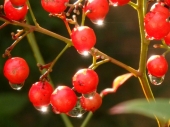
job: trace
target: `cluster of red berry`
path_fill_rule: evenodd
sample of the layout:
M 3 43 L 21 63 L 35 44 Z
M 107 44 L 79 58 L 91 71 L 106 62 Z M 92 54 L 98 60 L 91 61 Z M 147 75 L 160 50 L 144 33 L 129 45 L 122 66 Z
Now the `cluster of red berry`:
M 99 108 L 102 103 L 102 99 L 98 93 L 96 91 L 98 83 L 98 76 L 96 72 L 94 70 L 85 68 L 78 71 L 73 77 L 72 82 L 74 87 L 72 89 L 67 86 L 58 86 L 54 91 L 52 85 L 47 81 L 41 81 L 34 83 L 31 87 L 29 91 L 29 98 L 32 103 L 36 109 L 43 111 L 51 104 L 55 113 L 65 113 L 71 116 L 76 116 L 74 117 L 81 116 L 83 112 L 82 111 L 82 110 L 86 111 L 90 111 L 94 112 L 95 110 Z M 24 82 L 28 76 L 29 72 L 29 68 L 25 60 L 19 57 L 14 57 L 7 60 L 4 66 L 4 74 L 5 76 L 9 81 L 12 88 L 18 90 L 22 88 Z M 78 98 L 75 92 L 83 94 L 81 95 L 83 96 L 79 97 Z
M 170 0 L 163 0 L 165 1 L 161 1 L 157 2 L 151 6 L 150 10 L 145 16 L 144 20 L 144 24 L 146 36 L 147 39 L 152 40 L 159 40 L 163 39 L 165 43 L 165 45 L 169 46 L 170 44 L 170 23 L 169 19 L 170 15 L 169 9 L 170 5 Z M 157 85 L 161 84 L 168 69 L 168 63 L 164 55 L 154 55 L 150 57 L 147 62 L 147 67 L 148 73 L 151 83 Z
M 70 116 L 77 117 L 82 115 L 86 111 L 90 111 L 94 112 L 96 110 L 100 107 L 102 103 L 102 99 L 100 95 L 96 92 L 97 90 L 97 86 L 99 81 L 97 73 L 93 69 L 85 68 L 80 70 L 74 74 L 72 80 L 73 88 L 69 88 L 68 86 L 62 85 L 64 86 L 59 86 L 54 90 L 52 86 L 45 78 L 37 82 L 32 85 L 29 91 L 29 98 L 35 108 L 42 111 L 46 110 L 51 103 L 52 108 L 55 113 L 65 113 Z M 4 76 L 8 79 L 10 84 L 12 88 L 17 90 L 21 89 L 25 81 L 29 74 L 29 67 L 24 59 L 17 57 L 12 57 L 7 60 L 4 66 Z M 85 2 L 84 6 L 82 6 L 82 10 L 86 15 L 92 22 L 96 22 L 99 20 L 103 21 L 105 17 L 109 10 L 109 2 L 115 6 L 128 4 L 129 0 L 110 0 L 108 3 L 108 0 L 89 0 Z M 70 36 L 71 36 L 73 46 L 74 46 L 79 53 L 82 53 L 88 51 L 95 45 L 96 41 L 96 36 L 92 28 L 83 25 L 81 26 L 76 25 L 71 32 Z M 10 20 L 22 21 L 25 17 L 27 13 L 28 9 L 27 5 L 26 0 L 4 0 L 4 12 L 6 17 Z M 52 14 L 59 14 L 65 11 L 69 4 L 69 0 L 41 0 L 41 4 L 44 9 L 48 12 Z M 81 96 L 77 98 L 77 94 L 81 94 Z

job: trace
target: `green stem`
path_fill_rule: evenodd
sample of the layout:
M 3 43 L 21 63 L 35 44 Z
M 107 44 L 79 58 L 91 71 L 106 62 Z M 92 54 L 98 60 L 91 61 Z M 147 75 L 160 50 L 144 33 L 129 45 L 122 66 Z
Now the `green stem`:
M 12 25 L 20 26 L 25 28 L 32 32 L 32 31 L 36 31 L 43 34 L 47 35 L 60 40 L 66 43 L 71 43 L 71 40 L 65 37 L 55 33 L 44 28 L 35 26 L 28 24 L 16 21 L 10 21 L 4 18 L 0 17 L 0 20 L 8 23 Z
M 64 114 L 60 114 L 60 115 L 63 120 L 66 127 L 73 127 L 73 126 L 68 117 Z
M 37 22 L 33 12 L 31 6 L 29 2 L 29 0 L 27 0 L 27 4 L 29 8 L 29 11 L 33 20 L 34 24 L 38 27 L 39 27 L 39 24 Z
M 86 126 L 91 118 L 93 114 L 92 112 L 89 112 L 85 119 L 80 127 L 86 127 Z

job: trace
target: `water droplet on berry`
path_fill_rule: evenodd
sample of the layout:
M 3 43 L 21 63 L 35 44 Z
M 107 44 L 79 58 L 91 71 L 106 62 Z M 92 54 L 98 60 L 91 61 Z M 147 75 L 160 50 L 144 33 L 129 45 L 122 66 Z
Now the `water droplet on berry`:
M 150 40 L 154 40 L 154 37 L 149 37 L 151 36 L 146 35 L 146 39 Z
M 96 91 L 93 91 L 93 92 L 86 94 L 82 94 L 84 97 L 89 99 L 93 98 L 93 97 L 96 93 Z
M 12 89 L 17 90 L 21 90 L 21 89 L 24 85 L 24 83 L 18 84 L 14 84 L 10 82 L 9 81 L 9 85 L 10 85 Z
M 99 20 L 91 20 L 94 24 L 101 25 L 99 26 L 103 25 L 103 21 L 105 20 L 101 19 Z
M 72 117 L 82 117 L 82 115 L 87 111 L 83 109 L 80 103 L 80 97 L 77 102 L 75 107 L 70 111 L 66 114 Z
M 85 51 L 81 52 L 78 51 L 78 53 L 84 56 L 88 56 L 89 55 L 89 51 Z
M 61 113 L 52 106 L 52 110 L 55 114 L 59 114 Z
M 110 4 L 115 7 L 117 7 L 118 6 L 118 2 L 114 2 L 114 4 L 111 0 L 110 3 Z
M 48 106 L 34 106 L 36 110 L 37 109 L 39 111 L 43 112 L 47 112 L 48 110 Z
M 24 5 L 20 6 L 11 5 L 13 6 L 13 7 L 19 10 L 23 8 Z
M 164 77 L 166 76 L 159 77 L 156 77 L 150 74 L 148 76 L 151 83 L 155 85 L 159 85 L 164 81 Z

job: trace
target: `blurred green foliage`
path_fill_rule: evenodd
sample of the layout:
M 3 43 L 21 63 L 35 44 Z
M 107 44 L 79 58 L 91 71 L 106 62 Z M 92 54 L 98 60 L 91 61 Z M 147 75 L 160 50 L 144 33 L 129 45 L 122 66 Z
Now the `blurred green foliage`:
M 14 56 L 19 56 L 24 58 L 28 63 L 30 67 L 30 74 L 21 91 L 15 91 L 11 89 L 7 81 L 3 75 L 3 66 L 6 58 L 0 58 L 0 75 L 1 79 L 0 92 L 0 112 L 0 127 L 65 127 L 60 115 L 55 115 L 51 110 L 46 114 L 42 114 L 36 110 L 29 101 L 27 96 L 29 89 L 34 82 L 38 81 L 40 74 L 39 70 L 36 65 L 37 63 L 34 57 L 34 55 L 26 37 L 13 49 L 12 54 Z M 137 69 L 138 65 L 140 49 L 140 40 L 137 13 L 128 5 L 120 7 L 110 7 L 110 10 L 104 22 L 104 26 L 97 26 L 88 19 L 87 18 L 85 24 L 93 28 L 97 37 L 97 43 L 95 47 L 107 54 Z M 140 85 L 137 79 L 132 77 L 113 94 L 110 94 L 104 97 L 102 106 L 95 113 L 87 126 L 90 127 L 150 127 L 157 126 L 156 120 L 135 114 L 110 115 L 108 111 L 113 106 L 124 101 L 139 98 L 145 98 Z M 63 55 L 55 65 L 53 71 L 50 75 L 55 86 L 62 84 L 72 86 L 71 82 L 73 74 L 79 69 L 88 67 L 92 61 L 91 57 L 84 57 L 77 53 L 74 47 L 70 47 Z M 52 31 L 69 38 L 69 35 L 61 19 L 54 18 L 50 18 L 47 13 L 41 7 L 40 0 L 36 1 L 29 0 L 38 23 L 41 26 Z M 34 32 L 37 43 L 44 59 L 45 63 L 51 62 L 62 49 L 64 47 L 65 43 L 53 38 L 40 33 Z M 113 79 L 117 76 L 128 72 L 112 63 L 107 63 L 95 69 L 100 79 L 98 90 L 98 92 L 106 88 L 111 87 Z M 10 33 L 22 28 L 16 26 L 8 25 L 8 26 L 0 30 L 0 54 L 3 54 L 6 48 L 10 46 L 13 42 Z M 155 97 L 160 97 L 169 98 L 169 72 L 165 78 L 164 83 L 160 86 L 150 86 L 153 90 Z M 86 115 L 81 118 L 69 118 L 73 123 L 74 127 L 79 127 Z M 162 53 L 163 50 L 153 49 L 152 44 L 150 45 L 148 55 Z M 33 23 L 29 13 L 27 14 L 31 25 Z M 0 5 L 3 5 L 3 0 L 1 0 Z M 72 3 L 76 0 L 71 0 L 70 3 Z M 74 27 L 72 24 L 70 28 Z M 1 25 L 4 22 L 0 22 Z M 159 41 L 154 43 L 160 43 Z

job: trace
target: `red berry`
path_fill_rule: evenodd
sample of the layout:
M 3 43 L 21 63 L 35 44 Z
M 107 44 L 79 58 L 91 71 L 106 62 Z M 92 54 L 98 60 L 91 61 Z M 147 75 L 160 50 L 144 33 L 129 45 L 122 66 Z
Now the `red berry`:
M 16 6 L 21 6 L 25 5 L 25 4 L 27 0 L 11 0 L 9 1 L 13 4 L 11 5 L 18 7 Z
M 170 0 L 164 0 L 164 3 L 169 6 L 170 6 Z
M 75 74 L 72 79 L 72 82 L 75 89 L 78 93 L 87 94 L 92 92 L 96 90 L 97 86 L 99 81 L 97 73 L 94 70 L 90 69 L 82 69 L 77 72 Z
M 105 17 L 109 10 L 109 4 L 107 0 L 88 0 L 88 1 L 85 7 L 84 6 L 84 10 L 85 12 L 90 11 L 87 15 L 88 18 L 94 22 L 97 22 L 99 20 L 103 20 Z
M 41 81 L 34 83 L 31 87 L 29 91 L 29 99 L 35 107 L 48 106 L 50 103 L 50 97 L 53 91 L 53 89 L 50 83 L 46 81 L 44 82 Z
M 170 31 L 170 24 L 167 20 L 168 18 L 167 14 L 166 14 L 162 12 L 150 12 L 152 11 L 148 12 L 145 16 L 144 23 L 145 31 L 147 35 L 148 38 L 152 38 L 158 40 L 159 40 L 165 37 Z
M 168 65 L 167 61 L 164 56 L 160 55 L 153 55 L 148 59 L 147 64 L 148 73 L 156 77 L 161 77 L 165 75 L 168 69 Z
M 6 15 L 6 17 L 10 19 L 11 20 L 15 20 L 19 21 L 24 19 L 26 15 L 28 10 L 28 7 L 25 3 L 22 7 L 16 8 L 11 4 L 10 0 L 5 0 L 4 5 L 4 11 Z
M 113 4 L 113 6 L 122 6 L 128 3 L 130 0 L 110 0 L 111 4 Z
M 150 10 L 150 11 L 155 12 L 160 12 L 165 13 L 168 17 L 170 15 L 169 10 L 168 8 L 164 6 L 164 3 L 160 2 L 156 2 L 158 3 L 153 4 Z
M 55 112 L 64 113 L 66 113 L 72 110 L 75 106 L 77 102 L 77 97 L 75 93 L 72 89 L 67 86 L 58 86 L 54 91 L 51 96 L 51 100 L 50 98 L 51 101 L 50 101 L 53 108 Z
M 102 99 L 100 95 L 97 93 L 91 98 L 86 98 L 82 96 L 80 99 L 81 106 L 82 106 L 84 110 L 85 108 L 85 110 L 94 112 L 95 111 L 100 107 L 102 103 Z
M 44 10 L 45 10 L 50 13 L 61 13 L 62 12 L 67 8 L 66 3 L 70 2 L 68 1 L 70 0 L 41 0 L 41 4 Z
M 77 50 L 77 51 L 81 53 L 85 51 L 88 51 L 95 45 L 96 41 L 96 36 L 93 30 L 94 29 L 89 28 L 91 27 L 85 26 L 78 26 L 80 27 L 75 27 L 72 31 L 71 38 L 74 46 Z
M 165 44 L 169 46 L 170 46 L 170 31 L 167 36 L 164 37 Z
M 8 59 L 5 63 L 3 71 L 4 75 L 9 81 L 10 83 L 15 84 L 20 84 L 24 82 L 28 76 L 29 74 L 29 68 L 27 62 L 22 58 L 18 57 L 15 57 Z

